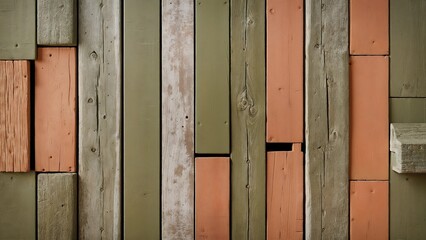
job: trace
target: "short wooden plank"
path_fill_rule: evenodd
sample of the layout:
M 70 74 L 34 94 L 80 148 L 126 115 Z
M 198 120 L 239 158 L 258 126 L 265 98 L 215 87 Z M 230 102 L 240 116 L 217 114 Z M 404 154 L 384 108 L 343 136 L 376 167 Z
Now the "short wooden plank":
M 195 153 L 220 154 L 227 154 L 230 150 L 230 122 L 229 110 L 230 106 L 229 81 L 229 1 L 196 0 L 196 40 L 196 87 L 195 112 L 196 116 L 195 143 Z
M 162 177 L 162 239 L 193 239 L 195 231 L 194 222 L 194 171 L 195 167 L 194 158 L 194 34 L 194 1 L 190 0 L 173 1 L 163 0 L 162 5 Z
M 36 58 L 36 0 L 1 0 L 0 5 L 0 59 L 9 60 L 19 60 L 26 59 L 31 60 Z
M 390 98 L 390 122 L 395 123 L 417 123 L 426 122 L 426 98 Z
M 304 194 L 303 189 L 303 154 L 299 149 L 298 151 L 282 152 L 268 152 L 267 155 L 267 239 L 303 239 L 303 198 Z
M 36 171 L 41 172 L 76 172 L 76 48 L 38 48 L 38 58 L 35 62 L 35 155 Z
M 38 174 L 37 179 L 38 183 L 37 188 L 37 211 L 38 239 L 56 239 L 60 240 L 77 239 L 77 178 L 77 174 L 73 173 L 60 173 L 52 174 Z
M 426 22 L 423 17 L 426 12 L 426 2 L 422 0 L 390 0 L 390 39 L 391 45 L 390 92 L 391 97 L 426 97 L 426 69 L 424 66 L 424 56 L 426 53 L 426 46 L 424 43 L 426 40 Z
M 265 144 L 266 140 L 265 121 L 266 116 L 265 111 L 266 88 L 265 71 L 265 2 L 257 0 L 231 0 L 231 105 L 231 143 L 232 147 L 231 158 L 231 232 L 231 239 L 266 239 L 266 163 Z
M 79 19 L 78 75 L 79 123 L 78 159 L 79 167 L 79 239 L 119 239 L 121 235 L 121 140 L 121 84 L 122 80 L 121 25 L 121 1 L 115 0 L 79 0 Z
M 350 239 L 355 240 L 389 240 L 389 235 L 389 181 L 350 181 Z
M 161 132 L 161 123 L 160 116 L 161 112 L 160 81 L 160 30 L 160 1 L 156 0 L 141 1 L 137 0 L 124 0 L 124 142 L 124 239 L 160 239 L 161 227 L 161 144 L 160 138 Z
M 30 171 L 30 63 L 27 61 L 0 61 L 0 108 L 1 112 L 0 117 L 0 172 L 26 172 Z
M 303 0 L 289 0 L 285 1 L 277 0 L 268 0 L 267 3 L 267 91 L 267 123 L 266 127 L 267 137 L 267 142 L 303 142 L 304 135 L 303 126 L 303 44 L 304 40 L 303 17 Z
M 33 171 L 28 173 L 0 173 L 0 190 L 1 194 L 0 201 L 0 239 L 15 240 L 36 240 L 36 175 Z
M 389 0 L 350 0 L 350 53 L 353 55 L 385 55 L 389 54 Z
M 196 184 L 195 195 L 195 239 L 210 239 L 225 240 L 230 238 L 230 159 L 227 157 L 201 157 L 195 159 L 195 180 Z
M 350 159 L 350 180 L 388 180 L 388 174 L 389 134 L 389 119 L 388 106 L 389 102 L 388 89 L 388 68 L 389 58 L 381 56 L 354 56 L 350 58 Z
M 331 0 L 306 0 L 306 38 L 305 52 L 306 56 L 305 67 L 305 119 L 306 147 L 305 184 L 306 188 L 305 219 L 305 229 L 306 239 L 346 239 L 350 236 L 348 232 L 349 206 L 348 198 L 349 193 L 349 65 L 348 40 L 349 36 L 348 7 L 349 1 Z

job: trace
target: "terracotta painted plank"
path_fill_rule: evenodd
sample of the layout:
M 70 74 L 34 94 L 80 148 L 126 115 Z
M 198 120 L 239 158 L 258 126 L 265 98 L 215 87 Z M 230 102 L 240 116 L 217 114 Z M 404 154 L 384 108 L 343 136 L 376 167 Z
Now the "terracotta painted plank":
M 350 53 L 353 55 L 385 55 L 389 54 L 389 0 L 350 0 Z
M 303 239 L 303 198 L 304 194 L 303 189 L 303 153 L 299 150 L 288 152 L 268 152 L 267 155 L 267 239 L 271 240 L 274 239 Z
M 267 127 L 267 142 L 302 142 L 304 133 L 303 128 L 303 28 L 303 0 L 267 0 Z
M 38 48 L 38 58 L 35 63 L 35 153 L 36 171 L 41 172 L 76 172 L 76 48 Z
M 226 157 L 206 157 L 202 158 L 196 158 L 195 163 L 195 180 L 196 184 L 195 195 L 195 225 L 196 229 L 195 236 L 196 239 L 211 239 L 224 240 L 229 239 L 230 235 L 230 159 Z
M 354 56 L 350 58 L 350 125 L 350 176 L 351 180 L 388 180 L 388 174 L 389 132 L 388 105 L 389 100 L 388 93 L 388 75 L 389 58 L 381 56 Z
M 162 0 L 162 7 L 162 177 L 162 239 L 193 239 L 195 231 L 194 224 L 194 172 L 195 168 L 194 157 L 194 33 L 194 0 L 182 0 L 178 1 Z
M 0 107 L 1 111 L 0 118 L 0 172 L 26 172 L 30 171 L 30 65 L 28 61 L 0 61 Z
M 426 122 L 426 98 L 390 98 L 390 119 L 392 123 L 422 123 Z

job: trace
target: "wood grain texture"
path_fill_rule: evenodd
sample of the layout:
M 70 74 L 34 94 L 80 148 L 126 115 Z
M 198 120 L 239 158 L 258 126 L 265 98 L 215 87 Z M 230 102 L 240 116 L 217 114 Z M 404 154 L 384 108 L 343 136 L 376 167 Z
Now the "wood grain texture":
M 76 172 L 76 48 L 38 48 L 38 58 L 35 63 L 35 153 L 36 171 L 41 172 Z
M 350 0 L 350 53 L 353 55 L 385 55 L 389 54 L 389 0 Z
M 15 240 L 36 240 L 36 175 L 33 171 L 28 173 L 0 173 L 0 190 L 1 194 L 0 201 L 0 239 Z
M 219 154 L 227 154 L 230 150 L 230 122 L 229 110 L 230 106 L 229 81 L 229 1 L 196 0 L 196 63 L 196 97 L 195 102 L 196 124 L 195 149 L 196 153 Z
M 350 188 L 350 239 L 355 240 L 385 240 L 389 239 L 389 181 L 350 181 Z
M 194 170 L 195 166 L 194 159 L 194 0 L 182 0 L 178 1 L 162 0 L 162 7 L 162 177 L 162 239 L 193 239 L 195 230 L 194 225 Z
M 26 172 L 30 171 L 30 63 L 27 61 L 0 61 L 0 108 L 1 112 L 0 117 L 0 172 Z
M 426 122 L 426 98 L 390 98 L 390 122 L 395 123 L 419 123 Z
M 79 46 L 78 50 L 79 104 L 79 223 L 79 239 L 120 239 L 121 233 L 121 128 L 121 80 L 122 76 L 121 29 L 121 1 L 115 0 L 79 0 Z
M 253 239 L 260 240 L 266 238 L 266 163 L 265 144 L 266 140 L 265 121 L 265 84 L 265 2 L 257 0 L 231 0 L 231 124 L 231 143 L 232 147 L 231 158 L 231 232 L 231 239 Z
M 160 81 L 160 16 L 161 12 L 160 7 L 161 2 L 157 0 L 124 0 L 124 142 L 124 239 L 160 239 L 161 229 L 161 155 L 161 143 L 160 139 L 161 129 L 161 123 L 160 116 L 161 112 Z
M 64 240 L 77 239 L 77 190 L 77 175 L 74 173 L 62 173 L 50 174 L 38 174 L 37 179 L 38 182 L 37 187 L 37 211 L 38 239 L 51 239 Z
M 37 45 L 60 46 L 77 46 L 77 4 L 78 0 L 37 0 Z
M 349 93 L 348 14 L 348 1 L 326 0 L 321 1 L 306 0 L 306 43 L 305 50 L 306 54 L 305 69 L 305 117 L 306 149 L 305 182 L 306 189 L 305 216 L 305 229 L 306 239 L 348 239 L 348 225 L 349 213 L 348 209 L 349 183 L 349 135 Z
M 0 5 L 0 59 L 9 60 L 20 60 L 25 59 L 32 60 L 36 58 L 36 0 L 1 0 Z
M 389 110 L 388 81 L 389 77 L 388 70 L 389 58 L 381 56 L 352 56 L 350 59 L 350 155 L 350 180 L 388 180 L 389 129 Z
M 267 142 L 303 142 L 303 40 L 303 0 L 268 0 L 267 3 L 267 92 L 267 123 L 266 127 L 267 135 Z
M 426 52 L 426 46 L 424 43 L 426 40 L 426 31 L 422 30 L 426 28 L 426 22 L 423 17 L 426 12 L 426 1 L 420 0 L 390 0 L 390 36 L 391 48 L 390 89 L 390 93 L 391 97 L 426 97 L 426 69 L 424 66 L 424 55 Z
M 230 238 L 230 159 L 227 157 L 201 157 L 195 159 L 195 180 L 196 184 L 195 195 L 195 224 L 196 228 L 195 233 L 195 239 L 210 239 L 225 240 Z
M 303 239 L 303 198 L 304 194 L 303 189 L 303 154 L 300 149 L 287 152 L 268 152 L 267 155 L 267 239 L 271 240 L 276 239 L 289 239 L 287 240 Z

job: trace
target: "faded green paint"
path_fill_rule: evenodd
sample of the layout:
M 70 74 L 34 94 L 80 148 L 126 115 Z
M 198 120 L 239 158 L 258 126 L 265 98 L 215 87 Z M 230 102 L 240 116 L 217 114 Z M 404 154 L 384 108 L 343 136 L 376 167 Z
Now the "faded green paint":
M 195 143 L 196 153 L 202 153 L 211 154 L 215 153 L 224 154 L 229 153 L 230 148 L 229 139 L 229 80 L 229 1 L 217 0 L 197 0 L 196 3 L 196 106 L 196 118 Z
M 160 164 L 161 160 L 160 155 L 160 113 L 161 109 L 160 94 L 160 0 L 124 0 L 124 7 L 124 239 L 160 239 L 160 218 L 161 214 L 160 187 Z
M 390 98 L 390 119 L 391 123 L 411 123 L 409 122 L 417 123 L 426 122 L 426 98 Z
M 8 60 L 29 59 L 35 59 L 36 55 L 36 0 L 0 0 L 0 59 Z
M 36 176 L 34 172 L 27 173 L 0 173 L 0 239 L 15 240 L 21 240 L 23 239 L 27 240 L 36 239 Z

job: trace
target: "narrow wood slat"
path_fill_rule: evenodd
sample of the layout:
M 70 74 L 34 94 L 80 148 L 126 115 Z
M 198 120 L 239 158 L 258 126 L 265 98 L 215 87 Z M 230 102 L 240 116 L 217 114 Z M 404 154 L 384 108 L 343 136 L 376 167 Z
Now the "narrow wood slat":
M 35 63 L 35 153 L 36 171 L 41 172 L 76 172 L 76 59 L 76 48 L 38 48 L 38 58 Z
M 303 142 L 303 40 L 303 0 L 268 0 L 267 3 L 267 105 L 267 142 Z
M 226 157 L 204 157 L 195 159 L 195 180 L 196 184 L 195 195 L 195 224 L 196 226 L 195 239 L 211 239 L 224 240 L 229 239 L 230 235 L 230 159 Z

